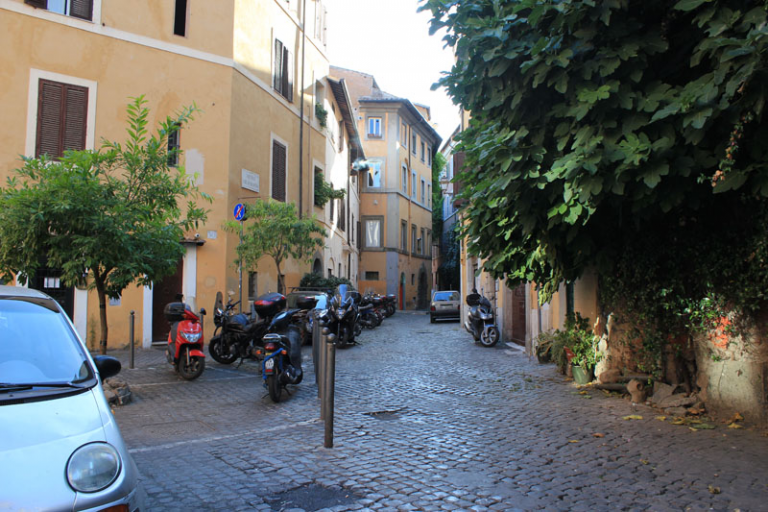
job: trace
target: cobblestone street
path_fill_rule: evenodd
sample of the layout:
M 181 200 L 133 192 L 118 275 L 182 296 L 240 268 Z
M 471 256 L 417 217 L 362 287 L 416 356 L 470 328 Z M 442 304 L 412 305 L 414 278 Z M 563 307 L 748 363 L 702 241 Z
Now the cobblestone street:
M 311 347 L 304 347 L 304 381 L 282 402 L 274 405 L 266 394 L 255 362 L 224 367 L 209 358 L 201 379 L 187 383 L 174 374 L 159 347 L 137 351 L 135 370 L 128 369 L 127 351 L 115 352 L 125 366 L 118 378 L 128 382 L 135 397 L 132 403 L 116 408 L 114 413 L 143 477 L 149 510 L 425 510 L 768 510 L 768 439 L 758 430 L 734 430 L 719 422 L 714 430 L 696 430 L 658 419 L 656 410 L 593 390 L 584 395 L 554 369 L 501 345 L 488 350 L 474 344 L 458 322 L 431 324 L 427 315 L 399 312 L 374 331 L 363 331 L 359 346 L 337 352 L 335 436 L 333 449 L 323 448 L 324 430 L 311 361 Z M 632 414 L 643 419 L 623 419 Z

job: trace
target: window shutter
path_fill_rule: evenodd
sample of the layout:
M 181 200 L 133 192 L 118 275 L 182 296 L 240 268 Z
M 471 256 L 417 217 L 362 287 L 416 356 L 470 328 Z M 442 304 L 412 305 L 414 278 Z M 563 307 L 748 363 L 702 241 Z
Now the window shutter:
M 285 48 L 284 51 L 285 58 L 284 62 L 285 64 L 284 73 L 285 85 L 283 94 L 289 102 L 293 102 L 294 82 L 294 75 L 293 54 Z
M 26 4 L 30 5 L 37 8 L 47 9 L 47 0 L 24 0 Z
M 70 13 L 71 16 L 91 21 L 92 20 L 93 0 L 71 0 Z
M 88 89 L 84 87 L 66 85 L 64 89 L 66 93 L 65 114 L 63 126 L 63 141 L 62 150 L 81 150 L 85 149 L 85 144 L 87 117 Z
M 274 59 L 273 70 L 273 88 L 282 94 L 283 58 L 283 45 L 279 40 L 275 39 Z
M 275 141 L 273 143 L 273 155 L 272 184 L 272 198 L 284 202 L 286 198 L 286 147 Z
M 37 132 L 35 157 L 39 157 L 44 154 L 48 154 L 51 158 L 57 158 L 61 156 L 61 134 L 62 102 L 64 95 L 64 84 L 44 80 L 40 80 L 39 86 Z

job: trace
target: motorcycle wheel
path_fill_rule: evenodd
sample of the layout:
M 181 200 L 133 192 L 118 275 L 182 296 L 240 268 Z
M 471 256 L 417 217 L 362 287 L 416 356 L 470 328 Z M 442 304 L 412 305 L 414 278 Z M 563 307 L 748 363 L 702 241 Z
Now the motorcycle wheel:
M 355 337 L 359 336 L 362 332 L 362 325 L 359 323 L 361 322 L 356 322 L 354 328 L 354 337 Z
M 485 347 L 491 347 L 495 346 L 499 339 L 499 332 L 496 326 L 491 326 L 486 329 L 482 332 L 480 339 L 481 344 Z
M 182 378 L 186 380 L 193 380 L 198 378 L 203 373 L 205 366 L 205 359 L 198 356 L 190 356 L 189 361 L 187 365 L 187 351 L 190 349 L 186 349 L 180 353 L 177 365 L 177 371 Z
M 211 339 L 208 347 L 209 353 L 214 360 L 222 364 L 231 364 L 236 360 L 238 356 L 234 346 L 230 344 L 224 343 L 224 342 L 221 336 L 216 336 Z
M 277 375 L 273 374 L 266 377 L 266 382 L 270 398 L 274 403 L 278 403 L 280 401 L 282 393 L 282 386 Z
M 394 305 L 390 304 L 386 306 L 386 316 L 388 317 L 394 315 L 395 311 L 395 309 Z

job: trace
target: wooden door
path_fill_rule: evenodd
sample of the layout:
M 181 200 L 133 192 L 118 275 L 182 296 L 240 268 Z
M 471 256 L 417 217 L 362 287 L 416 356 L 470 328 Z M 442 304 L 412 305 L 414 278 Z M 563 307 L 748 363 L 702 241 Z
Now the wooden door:
M 152 294 L 153 302 L 153 313 L 152 330 L 153 342 L 167 342 L 170 329 L 170 324 L 165 318 L 163 311 L 166 304 L 177 301 L 177 296 L 181 294 L 183 289 L 183 261 L 180 261 L 174 274 L 167 276 L 160 281 L 153 284 L 153 290 Z
M 525 345 L 526 327 L 526 313 L 525 300 L 526 288 L 525 284 L 522 284 L 513 290 L 512 297 L 512 340 L 519 344 Z

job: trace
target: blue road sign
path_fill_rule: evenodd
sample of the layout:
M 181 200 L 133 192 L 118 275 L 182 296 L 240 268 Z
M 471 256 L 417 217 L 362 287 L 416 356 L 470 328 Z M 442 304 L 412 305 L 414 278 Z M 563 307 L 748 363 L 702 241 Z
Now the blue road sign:
M 246 210 L 245 205 L 239 203 L 235 206 L 234 211 L 234 216 L 235 220 L 241 221 L 244 218 Z

